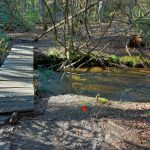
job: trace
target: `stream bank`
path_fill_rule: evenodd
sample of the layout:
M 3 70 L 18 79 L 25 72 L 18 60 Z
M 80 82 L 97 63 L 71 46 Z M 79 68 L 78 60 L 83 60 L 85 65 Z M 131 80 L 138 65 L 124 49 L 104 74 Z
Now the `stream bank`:
M 99 51 L 94 51 L 87 55 L 85 51 L 81 51 L 80 53 L 75 53 L 70 56 L 73 63 L 79 60 L 80 58 L 80 61 L 73 66 L 78 68 L 81 64 L 81 67 L 104 67 L 114 67 L 125 68 L 129 67 L 142 68 L 149 68 L 150 66 L 150 62 L 149 57 L 141 57 L 141 55 L 136 51 L 135 50 L 134 55 L 130 56 L 124 55 L 117 55 L 100 53 Z M 41 48 L 37 48 L 35 51 L 35 59 L 34 63 L 35 65 L 35 69 L 37 69 L 39 65 L 40 66 L 47 67 L 56 70 L 61 66 L 62 62 L 66 60 L 66 57 L 64 53 L 64 49 L 61 47 L 59 47 L 55 46 L 57 47 Z

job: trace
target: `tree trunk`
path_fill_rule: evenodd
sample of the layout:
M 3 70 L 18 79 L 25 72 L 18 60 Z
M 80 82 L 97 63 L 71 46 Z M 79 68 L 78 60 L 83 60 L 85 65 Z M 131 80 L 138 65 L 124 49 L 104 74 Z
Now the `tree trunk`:
M 53 0 L 53 16 L 55 23 L 56 21 L 56 13 L 57 5 L 57 1 L 55 0 Z
M 99 3 L 98 11 L 99 21 L 100 22 L 102 22 L 104 18 L 104 0 L 101 0 Z

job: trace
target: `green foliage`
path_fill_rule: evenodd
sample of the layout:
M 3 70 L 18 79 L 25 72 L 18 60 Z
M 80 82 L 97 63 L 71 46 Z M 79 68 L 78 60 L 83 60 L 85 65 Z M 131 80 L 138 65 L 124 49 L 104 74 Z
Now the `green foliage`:
M 47 82 L 48 81 L 50 76 L 52 75 L 53 71 L 48 69 L 40 69 L 39 67 L 38 73 L 39 77 L 39 80 L 44 80 L 42 81 Z
M 102 104 L 106 104 L 110 101 L 108 99 L 104 98 L 100 98 L 99 97 L 98 102 Z
M 104 8 L 105 7 L 104 15 L 106 18 L 109 17 L 113 10 L 111 5 L 109 3 L 105 3 L 105 4 Z
M 134 66 L 135 65 L 133 61 L 131 60 L 127 61 L 125 64 L 128 66 Z
M 146 110 L 145 113 L 149 115 L 150 115 L 150 110 Z
M 36 89 L 36 92 L 40 95 L 42 95 L 46 93 L 48 91 L 44 88 L 39 87 L 41 88 Z
M 18 12 L 18 15 L 17 13 L 15 17 L 15 21 L 14 21 L 12 26 L 13 26 L 14 29 L 18 28 L 18 29 L 22 31 L 26 31 L 32 28 L 37 20 L 38 16 L 37 12 L 30 12 L 28 13 Z
M 111 55 L 110 59 L 109 57 L 109 61 L 115 63 L 119 63 L 120 60 L 118 56 L 114 55 Z
M 8 22 L 10 17 L 9 16 L 6 12 L 6 8 L 7 9 L 4 3 L 1 1 L 0 4 L 0 29 L 3 29 Z
M 100 103 L 102 104 L 106 104 L 110 101 L 108 99 L 100 97 L 100 96 L 99 92 L 96 96 L 96 100 Z
M 9 19 L 8 15 L 4 15 L 3 13 L 0 13 L 1 17 L 0 28 L 3 29 L 7 23 Z
M 39 94 L 44 94 L 48 91 L 47 90 L 46 86 L 49 81 L 49 79 L 53 72 L 52 70 L 41 68 L 39 68 L 37 72 L 38 76 L 38 80 L 39 84 L 37 87 L 36 92 Z
M 8 49 L 8 47 L 10 39 L 9 38 L 4 32 L 0 31 L 0 55 L 1 55 L 5 54 Z
M 120 56 L 120 61 L 124 64 L 125 64 L 129 66 L 137 66 L 141 64 L 141 60 L 139 56 L 122 56 L 121 58 Z M 150 63 L 150 60 L 145 58 L 142 59 L 147 63 Z
M 10 1 L 10 2 L 9 6 L 6 1 L 2 0 L 0 3 L 0 28 L 3 29 L 9 25 L 9 29 L 14 30 L 21 31 L 25 31 L 30 29 L 38 19 L 38 1 L 35 1 L 34 7 L 32 3 L 32 2 L 28 0 L 26 1 L 19 1 L 21 0 L 15 1 Z

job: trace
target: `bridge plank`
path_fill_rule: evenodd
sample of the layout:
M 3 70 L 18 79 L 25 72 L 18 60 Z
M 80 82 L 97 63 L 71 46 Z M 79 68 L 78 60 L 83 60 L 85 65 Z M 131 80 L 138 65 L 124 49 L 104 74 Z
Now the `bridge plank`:
M 0 70 L 0 80 L 3 80 L 3 78 L 12 77 L 12 81 L 14 77 L 15 79 L 16 77 L 21 78 L 29 78 L 33 79 L 33 71 L 24 71 L 26 70 L 22 71 L 18 70 L 7 69 L 4 69 Z
M 12 51 L 8 54 L 10 55 L 14 55 L 14 56 L 18 55 L 28 57 L 32 57 L 33 56 L 33 52 L 29 52 L 19 51 Z
M 7 65 L 9 64 L 5 64 L 0 67 L 3 69 L 7 69 L 20 70 L 20 71 L 25 70 L 31 70 L 29 71 L 33 70 L 33 65 L 32 64 L 28 65 L 30 64 L 16 64 L 18 65 L 11 64 Z
M 25 47 L 21 48 L 21 47 L 16 48 L 18 47 L 14 47 L 10 50 L 20 52 L 28 52 L 33 53 L 33 49 Z
M 6 65 L 7 63 L 8 65 L 11 64 L 17 65 L 22 64 L 31 64 L 32 66 L 33 62 L 33 59 L 29 58 L 31 59 L 18 59 L 20 58 L 16 59 L 11 59 L 10 58 L 6 59 L 7 60 L 3 63 Z
M 5 142 L 0 142 L 0 150 L 10 150 L 11 148 L 11 142 L 7 142 L 9 141 Z
M 19 111 L 21 112 L 33 110 L 34 108 L 34 101 L 32 96 L 22 97 L 23 96 L 20 96 L 16 97 L 10 97 L 10 98 L 8 97 L 2 100 L 1 99 L 0 97 L 1 104 L 0 102 L 0 113 L 5 113 Z
M 0 97 L 1 99 L 0 100 L 2 100 L 2 98 L 7 97 L 22 96 L 34 96 L 34 88 L 33 87 L 23 88 L 8 88 L 10 87 L 6 88 L 7 87 L 3 88 L 0 88 Z
M 8 81 L 0 81 L 0 88 L 8 88 L 6 87 L 12 88 L 16 87 L 19 88 L 17 87 L 24 88 L 22 87 L 26 88 L 29 87 L 33 87 L 33 80 L 31 79 L 21 79 L 23 78 L 20 79 L 16 78 L 16 80 L 11 80 L 11 84 L 10 85 L 10 80 Z
M 27 48 L 32 50 L 34 47 L 35 46 L 23 45 L 15 44 L 17 45 L 13 45 L 13 48 Z

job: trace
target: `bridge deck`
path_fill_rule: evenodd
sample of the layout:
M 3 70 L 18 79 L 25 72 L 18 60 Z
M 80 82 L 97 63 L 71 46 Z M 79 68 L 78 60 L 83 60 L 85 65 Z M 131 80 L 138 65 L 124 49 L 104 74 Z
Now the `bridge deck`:
M 33 77 L 33 47 L 30 46 L 14 45 L 10 53 L 4 62 L 0 69 L 0 113 L 5 113 L 17 111 L 26 111 L 33 110 L 34 106 L 34 96 Z

